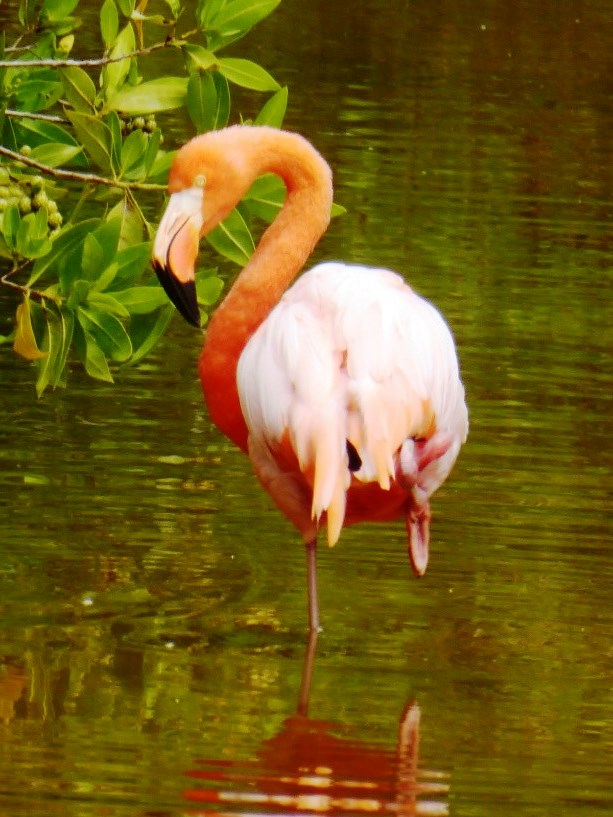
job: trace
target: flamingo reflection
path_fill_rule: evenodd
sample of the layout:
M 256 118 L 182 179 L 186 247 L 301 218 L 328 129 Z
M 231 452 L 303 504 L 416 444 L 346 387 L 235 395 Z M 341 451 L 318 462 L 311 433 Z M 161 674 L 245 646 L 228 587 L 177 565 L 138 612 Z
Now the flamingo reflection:
M 315 632 L 309 640 L 305 657 L 302 685 L 297 713 L 286 720 L 278 734 L 262 743 L 257 760 L 253 762 L 209 759 L 199 761 L 198 768 L 187 773 L 195 784 L 185 792 L 186 800 L 201 805 L 192 815 L 229 815 L 245 817 L 267 814 L 344 814 L 366 812 L 388 812 L 407 817 L 415 815 L 447 815 L 447 777 L 444 773 L 424 769 L 419 765 L 420 709 L 416 702 L 409 702 L 401 713 L 395 749 L 386 750 L 376 745 L 342 736 L 349 731 L 343 724 L 313 719 L 308 716 L 308 702 L 317 637 Z

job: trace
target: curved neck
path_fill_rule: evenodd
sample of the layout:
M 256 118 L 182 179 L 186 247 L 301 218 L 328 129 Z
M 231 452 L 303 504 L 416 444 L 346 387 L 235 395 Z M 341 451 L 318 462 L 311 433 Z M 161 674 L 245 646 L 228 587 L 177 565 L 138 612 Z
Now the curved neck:
M 286 200 L 279 214 L 263 235 L 253 255 L 210 320 L 199 364 L 200 379 L 211 418 L 217 427 L 243 450 L 247 449 L 247 428 L 241 411 L 236 382 L 236 371 L 239 358 L 248 340 L 274 307 L 308 258 L 317 242 L 328 226 L 332 201 L 332 186 L 330 169 L 320 155 L 301 136 L 268 128 L 239 127 L 234 130 L 244 156 L 251 183 L 261 175 L 272 172 L 281 177 L 287 189 Z

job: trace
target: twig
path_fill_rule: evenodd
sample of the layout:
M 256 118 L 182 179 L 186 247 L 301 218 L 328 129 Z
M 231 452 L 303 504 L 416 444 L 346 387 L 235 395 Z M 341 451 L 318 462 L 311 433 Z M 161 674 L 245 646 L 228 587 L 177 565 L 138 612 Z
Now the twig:
M 15 110 L 11 109 L 5 109 L 4 113 L 10 117 L 26 118 L 59 124 L 63 124 L 67 123 L 67 120 L 57 115 L 39 113 Z
M 0 145 L 0 155 L 4 155 L 13 160 L 34 168 L 61 180 L 75 181 L 87 184 L 94 184 L 115 187 L 124 190 L 142 190 L 146 191 L 165 190 L 167 186 L 153 183 L 123 182 L 117 179 L 111 179 L 93 174 L 74 171 L 63 170 L 51 167 L 22 154 L 18 153 Z
M 115 57 L 106 57 L 83 59 L 75 59 L 71 58 L 61 59 L 4 60 L 0 60 L 0 68 L 31 68 L 36 67 L 55 68 L 78 67 L 99 67 L 135 57 L 145 56 L 155 51 L 172 46 L 178 46 L 182 41 L 194 35 L 198 30 L 193 30 L 183 35 L 179 38 L 169 37 L 165 41 Z
M 156 44 L 147 48 L 141 49 L 116 57 L 107 57 L 83 59 L 75 59 L 71 58 L 59 59 L 53 59 L 47 58 L 43 59 L 21 60 L 0 60 L 0 68 L 31 68 L 35 67 L 56 68 L 79 67 L 96 67 L 103 66 L 126 59 L 146 55 L 156 50 L 166 47 L 171 43 L 164 42 Z
M 30 296 L 42 301 L 48 300 L 59 306 L 61 302 L 58 298 L 27 286 L 21 285 L 9 280 L 10 277 L 24 270 L 30 262 L 26 262 L 20 266 L 14 268 L 0 277 L 0 284 L 8 286 Z

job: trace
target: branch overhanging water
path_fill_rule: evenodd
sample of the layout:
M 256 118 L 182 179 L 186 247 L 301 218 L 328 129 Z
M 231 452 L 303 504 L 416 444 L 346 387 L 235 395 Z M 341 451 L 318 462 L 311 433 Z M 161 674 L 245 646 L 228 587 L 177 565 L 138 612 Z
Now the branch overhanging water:
M 114 187 L 124 190 L 140 190 L 149 191 L 166 190 L 166 185 L 151 183 L 127 182 L 84 172 L 64 170 L 49 166 L 22 154 L 0 145 L 0 155 L 6 156 L 12 160 L 34 168 L 53 177 L 67 181 L 75 181 L 87 184 L 101 185 L 110 187 Z

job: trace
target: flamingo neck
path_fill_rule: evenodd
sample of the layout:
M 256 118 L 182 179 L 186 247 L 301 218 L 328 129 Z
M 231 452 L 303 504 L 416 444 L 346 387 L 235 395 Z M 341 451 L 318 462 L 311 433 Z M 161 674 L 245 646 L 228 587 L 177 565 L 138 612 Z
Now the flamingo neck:
M 282 178 L 287 190 L 285 202 L 275 221 L 265 231 L 253 255 L 210 320 L 199 363 L 199 375 L 211 419 L 220 430 L 243 450 L 247 450 L 248 431 L 241 410 L 236 381 L 236 372 L 239 358 L 249 339 L 278 302 L 289 285 L 304 265 L 315 245 L 328 226 L 332 199 L 332 186 L 330 169 L 320 155 L 301 136 L 268 128 L 237 128 L 237 135 L 244 139 L 243 151 L 252 181 L 266 173 L 274 173 Z

